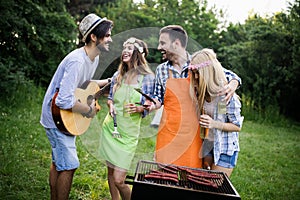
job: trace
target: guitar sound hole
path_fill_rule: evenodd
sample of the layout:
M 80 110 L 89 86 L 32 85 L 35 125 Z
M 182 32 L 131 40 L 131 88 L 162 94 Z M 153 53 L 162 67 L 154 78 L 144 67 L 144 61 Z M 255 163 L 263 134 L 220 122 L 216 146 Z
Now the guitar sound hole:
M 94 96 L 93 95 L 89 95 L 87 98 L 87 104 L 90 105 L 91 105 L 94 98 Z

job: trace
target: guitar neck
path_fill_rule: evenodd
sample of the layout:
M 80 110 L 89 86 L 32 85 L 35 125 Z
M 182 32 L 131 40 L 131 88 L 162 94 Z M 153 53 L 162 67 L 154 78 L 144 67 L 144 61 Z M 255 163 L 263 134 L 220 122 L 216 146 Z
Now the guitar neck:
M 102 87 L 99 91 L 94 94 L 94 98 L 97 100 L 104 92 L 106 88 L 110 86 L 111 82 L 108 82 L 107 84 Z

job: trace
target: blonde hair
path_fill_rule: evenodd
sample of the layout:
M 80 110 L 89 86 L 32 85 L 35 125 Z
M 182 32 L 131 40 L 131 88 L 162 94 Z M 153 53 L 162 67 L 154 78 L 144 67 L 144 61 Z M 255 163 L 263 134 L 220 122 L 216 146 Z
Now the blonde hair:
M 134 50 L 132 56 L 130 60 L 130 64 L 133 68 L 129 70 L 127 63 L 123 62 L 122 57 L 121 55 L 121 61 L 118 68 L 118 72 L 119 72 L 116 78 L 116 83 L 113 90 L 114 92 L 121 86 L 123 79 L 124 81 L 127 77 L 130 81 L 135 75 L 139 75 L 139 74 L 143 75 L 150 74 L 154 74 L 150 67 L 149 66 L 146 57 L 148 55 L 148 51 L 147 44 L 143 41 L 136 38 L 130 38 L 131 40 L 133 39 L 135 44 L 136 42 L 139 46 L 143 48 L 142 54 L 136 46 L 134 46 Z
M 206 96 L 212 97 L 216 97 L 225 84 L 227 84 L 227 80 L 225 76 L 224 70 L 221 64 L 217 59 L 216 54 L 212 49 L 205 48 L 196 52 L 192 55 L 191 64 L 195 66 L 193 70 L 192 69 L 190 73 L 191 79 L 190 86 L 190 93 L 192 98 L 196 103 L 199 113 L 203 108 L 204 101 Z

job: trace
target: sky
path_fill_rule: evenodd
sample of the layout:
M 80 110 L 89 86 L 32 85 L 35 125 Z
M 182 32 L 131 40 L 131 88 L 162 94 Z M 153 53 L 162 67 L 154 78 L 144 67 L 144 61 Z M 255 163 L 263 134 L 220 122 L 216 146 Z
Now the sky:
M 256 13 L 263 17 L 267 15 L 272 16 L 275 12 L 286 11 L 288 7 L 288 2 L 294 2 L 294 0 L 208 0 L 208 7 L 212 7 L 215 3 L 217 10 L 221 9 L 225 11 L 226 11 L 227 16 L 226 17 L 227 21 L 234 23 L 234 24 L 239 22 L 242 23 L 247 19 L 250 12 Z

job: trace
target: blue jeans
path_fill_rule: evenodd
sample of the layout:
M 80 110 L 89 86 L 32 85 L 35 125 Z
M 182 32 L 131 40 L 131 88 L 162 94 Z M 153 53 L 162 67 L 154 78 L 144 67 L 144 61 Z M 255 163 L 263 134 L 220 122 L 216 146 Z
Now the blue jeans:
M 226 154 L 221 154 L 219 159 L 217 163 L 215 163 L 215 165 L 226 168 L 234 168 L 236 166 L 237 162 L 238 154 L 240 152 L 236 151 L 235 151 L 232 156 L 230 156 Z M 205 156 L 209 156 L 213 157 L 213 150 L 212 150 Z
M 235 151 L 232 156 L 227 155 L 225 154 L 221 154 L 218 163 L 216 163 L 216 165 L 227 168 L 234 168 L 236 165 L 238 156 L 238 152 L 236 151 Z
M 69 170 L 76 169 L 80 166 L 79 160 L 77 155 L 76 144 L 75 146 L 76 137 L 74 136 L 69 136 L 54 128 L 48 129 L 50 128 L 45 128 L 46 132 L 52 148 L 52 161 L 56 166 L 56 170 L 59 171 Z

